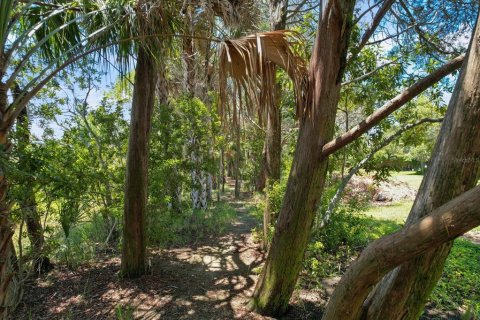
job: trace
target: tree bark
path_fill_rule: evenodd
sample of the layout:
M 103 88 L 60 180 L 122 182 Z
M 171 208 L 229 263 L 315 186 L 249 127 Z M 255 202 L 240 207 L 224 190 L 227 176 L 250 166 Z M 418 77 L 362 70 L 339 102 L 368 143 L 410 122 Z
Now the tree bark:
M 8 189 L 8 183 L 5 176 L 5 172 L 6 168 L 2 165 L 0 168 L 0 319 L 6 319 L 10 311 L 13 310 L 21 296 L 21 288 L 18 284 L 19 278 L 17 260 L 12 240 L 13 232 L 10 220 L 10 209 L 6 198 Z M 0 111 L 3 120 L 8 106 L 7 89 L 6 85 L 2 82 L 0 82 Z M 0 152 L 8 155 L 11 145 L 8 139 L 8 129 L 0 130 Z M 7 128 L 8 124 L 2 122 L 2 128 Z M 0 73 L 0 81 L 4 75 Z M 0 65 L 2 62 L 0 55 Z
M 480 185 L 433 211 L 427 216 L 395 233 L 383 237 L 375 241 L 366 248 L 359 257 L 349 268 L 337 286 L 322 318 L 324 320 L 349 320 L 360 319 L 363 303 L 369 292 L 371 287 L 389 271 L 402 263 L 410 260 L 414 257 L 430 251 L 434 248 L 451 241 L 458 236 L 480 224 L 480 206 L 477 205 L 480 198 Z M 385 314 L 382 314 L 382 319 L 394 319 Z
M 313 222 L 325 181 L 327 165 L 327 158 L 321 156 L 321 147 L 333 137 L 336 110 L 339 100 L 340 84 L 345 66 L 346 55 L 352 24 L 352 16 L 355 0 L 332 0 L 326 4 L 319 23 L 309 71 L 310 92 L 305 101 L 306 112 L 301 120 L 299 136 L 285 195 L 266 262 L 256 286 L 252 301 L 252 308 L 262 314 L 278 316 L 285 312 L 302 266 L 303 257 L 310 235 Z
M 407 227 L 412 225 L 432 211 L 445 203 L 475 186 L 480 166 L 480 31 L 478 20 L 477 26 L 471 40 L 469 52 L 458 79 L 433 153 L 431 163 L 424 178 L 406 223 Z M 451 249 L 452 241 L 446 243 L 421 255 L 405 263 L 387 275 L 377 287 L 367 302 L 365 309 L 368 319 L 418 319 L 423 309 L 427 299 L 442 273 L 445 261 Z
M 145 231 L 145 219 L 147 203 L 148 151 L 152 112 L 154 104 L 155 88 L 157 77 L 157 72 L 152 58 L 147 50 L 140 46 L 137 59 L 131 115 L 129 144 L 128 148 L 124 212 L 123 241 L 121 271 L 122 276 L 129 278 L 140 276 L 146 272 L 145 260 L 146 254 Z

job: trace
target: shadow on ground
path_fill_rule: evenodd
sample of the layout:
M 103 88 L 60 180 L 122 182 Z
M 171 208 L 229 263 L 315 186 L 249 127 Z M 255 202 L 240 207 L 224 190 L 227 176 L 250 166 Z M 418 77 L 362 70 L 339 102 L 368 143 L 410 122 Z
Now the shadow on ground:
M 262 263 L 265 256 L 251 240 L 251 229 L 257 225 L 257 220 L 246 214 L 243 200 L 232 204 L 238 212 L 238 219 L 223 237 L 209 239 L 195 246 L 152 251 L 150 255 L 151 273 L 134 280 L 120 280 L 117 276 L 120 266 L 120 259 L 116 257 L 108 257 L 73 271 L 65 269 L 58 269 L 47 275 L 27 284 L 24 299 L 14 315 L 15 319 L 199 319 L 269 319 L 247 311 L 247 304 L 254 287 L 257 276 L 255 272 Z M 320 298 L 313 292 L 304 293 L 300 292 L 296 296 L 288 314 L 281 319 L 312 319 L 321 317 Z

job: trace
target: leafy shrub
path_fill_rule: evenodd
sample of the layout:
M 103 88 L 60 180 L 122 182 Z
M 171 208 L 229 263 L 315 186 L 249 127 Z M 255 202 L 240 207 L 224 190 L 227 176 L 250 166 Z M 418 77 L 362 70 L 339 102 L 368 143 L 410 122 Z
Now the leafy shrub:
M 58 263 L 63 264 L 70 268 L 75 269 L 81 264 L 93 259 L 95 255 L 95 245 L 91 239 L 92 234 L 90 231 L 90 223 L 71 226 L 70 225 L 68 237 L 60 233 L 55 237 L 50 245 L 53 249 L 52 255 L 54 260 Z
M 148 219 L 147 228 L 149 243 L 158 245 L 163 247 L 189 243 L 207 236 L 222 234 L 233 219 L 234 220 L 236 213 L 232 207 L 225 203 L 217 203 L 214 207 L 205 211 L 199 210 L 185 210 L 181 212 L 177 212 L 173 210 L 166 210 L 162 212 L 156 212 L 149 215 Z

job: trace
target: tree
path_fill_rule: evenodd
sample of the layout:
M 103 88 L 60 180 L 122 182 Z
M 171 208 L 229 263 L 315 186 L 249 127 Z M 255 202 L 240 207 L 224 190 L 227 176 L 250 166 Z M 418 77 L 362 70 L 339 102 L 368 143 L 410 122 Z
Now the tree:
M 480 125 L 480 98 L 479 94 L 480 68 L 480 24 L 477 19 L 477 26 L 471 39 L 469 52 L 459 77 L 433 153 L 431 162 L 406 223 L 407 227 L 412 225 L 424 217 L 430 212 L 476 185 L 478 173 L 480 169 Z M 453 243 L 449 241 L 444 244 L 421 255 L 403 264 L 393 272 L 389 273 L 377 287 L 367 303 L 366 313 L 369 319 L 380 319 L 386 317 L 390 319 L 414 319 L 418 318 L 430 293 L 441 275 L 445 261 Z
M 354 1 L 329 1 L 323 9 L 322 16 L 319 20 L 317 35 L 309 70 L 309 83 L 305 100 L 300 113 L 300 128 L 299 135 L 285 195 L 278 219 L 275 232 L 265 265 L 257 283 L 252 301 L 252 308 L 261 313 L 271 315 L 279 315 L 285 312 L 302 265 L 302 261 L 326 178 L 328 156 L 352 142 L 400 107 L 437 82 L 460 67 L 465 57 L 460 56 L 448 62 L 389 101 L 357 125 L 339 137 L 332 139 L 336 109 L 339 99 L 339 90 L 342 77 L 346 64 L 346 56 Z M 361 42 L 356 46 L 357 50 L 369 39 L 362 37 Z M 377 14 L 384 15 L 386 10 L 380 10 Z M 378 21 L 377 16 L 373 20 Z
M 441 246 L 480 224 L 480 208 L 477 203 L 480 195 L 480 186 L 477 186 L 436 209 L 423 218 L 397 232 L 376 240 L 365 249 L 360 256 L 349 268 L 338 284 L 328 304 L 322 320 L 348 319 L 364 319 L 361 314 L 362 305 L 370 290 L 387 272 L 400 265 Z M 409 318 L 417 320 L 418 316 Z M 407 308 L 404 312 L 409 313 Z
M 355 1 L 329 1 L 324 8 L 317 29 L 317 36 L 308 72 L 308 90 L 304 108 L 305 112 L 301 113 L 299 137 L 283 203 L 277 222 L 275 232 L 265 265 L 256 286 L 252 302 L 253 307 L 257 312 L 270 315 L 280 315 L 285 312 L 299 273 L 321 191 L 324 185 L 327 166 L 327 158 L 321 156 L 321 146 L 333 137 L 335 116 L 340 94 L 340 84 L 346 64 L 347 51 L 352 24 L 352 18 Z
M 272 187 L 274 183 L 279 181 L 281 176 L 281 112 L 280 108 L 281 94 L 281 86 L 276 80 L 276 66 L 273 64 L 267 67 L 266 71 L 274 84 L 273 87 L 263 86 L 262 95 L 266 101 L 266 124 L 265 147 L 265 158 L 264 173 L 267 190 L 266 194 L 268 198 L 268 190 Z M 284 0 L 270 0 L 270 27 L 272 31 L 285 29 L 286 25 L 287 11 L 288 1 Z M 269 232 L 272 219 L 272 211 L 269 205 L 270 201 L 267 199 L 263 216 L 263 245 L 266 250 L 268 246 Z
M 127 166 L 125 188 L 123 240 L 121 274 L 128 278 L 140 276 L 146 272 L 146 264 L 145 219 L 147 204 L 148 153 L 149 137 L 155 94 L 155 87 L 158 74 L 152 57 L 145 48 L 140 47 L 138 52 L 133 93 L 130 126 L 130 135 L 127 156 Z

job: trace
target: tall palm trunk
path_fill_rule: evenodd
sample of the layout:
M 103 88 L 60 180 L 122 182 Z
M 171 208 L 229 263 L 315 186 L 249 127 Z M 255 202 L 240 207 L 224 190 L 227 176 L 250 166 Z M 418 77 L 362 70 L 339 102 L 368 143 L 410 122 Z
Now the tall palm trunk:
M 477 25 L 471 41 L 469 53 L 461 71 L 444 120 L 432 157 L 431 163 L 423 180 L 411 211 L 405 225 L 411 225 L 418 221 L 430 212 L 475 186 L 480 168 L 480 40 L 480 20 Z M 418 319 L 431 292 L 440 277 L 447 257 L 452 246 L 452 241 L 447 243 L 416 258 L 402 265 L 387 275 L 377 287 L 367 304 L 366 313 L 369 319 Z
M 333 138 L 335 118 L 340 92 L 340 84 L 344 69 L 355 0 L 331 0 L 326 4 L 319 22 L 316 40 L 311 60 L 309 75 L 310 91 L 306 101 L 307 112 L 301 121 L 299 136 L 283 202 L 272 243 L 270 247 L 266 262 L 256 286 L 252 301 L 254 309 L 262 314 L 279 315 L 285 312 L 302 266 L 303 257 L 310 235 L 319 200 L 324 186 L 327 170 L 327 158 L 321 156 L 321 146 Z
M 268 239 L 269 227 L 273 218 L 269 198 L 268 200 L 269 192 L 274 183 L 280 180 L 281 172 L 281 113 L 280 109 L 281 93 L 281 87 L 279 83 L 276 83 L 276 69 L 275 65 L 270 65 L 267 71 L 275 86 L 266 89 L 272 91 L 268 95 L 270 99 L 267 111 L 267 120 L 265 149 L 266 153 L 265 160 L 265 179 L 267 190 L 266 194 L 267 198 L 266 204 L 263 216 L 263 223 L 264 233 L 263 246 L 266 250 L 268 246 Z M 286 24 L 287 0 L 270 0 L 271 31 L 285 29 Z
M 2 165 L 0 168 L 0 319 L 6 319 L 9 312 L 13 309 L 21 294 L 21 288 L 17 284 L 19 278 L 17 260 L 12 240 L 13 232 L 10 219 L 10 209 L 6 199 L 8 184 L 5 175 L 6 168 Z M 11 145 L 8 139 L 8 125 L 3 120 L 0 124 L 0 152 L 3 158 L 7 157 Z M 5 114 L 8 104 L 7 92 L 8 88 L 1 80 L 4 74 L 0 73 L 0 107 L 1 119 L 5 119 Z M 3 57 L 0 56 L 0 67 L 3 66 L 1 61 Z M 4 69 L 0 68 L 0 72 Z
M 149 136 L 151 124 L 151 119 L 154 105 L 155 89 L 157 78 L 157 73 L 153 59 L 147 50 L 139 47 L 135 73 L 135 79 L 131 114 L 129 143 L 128 147 L 124 213 L 123 240 L 121 271 L 122 276 L 129 278 L 139 276 L 145 273 L 146 269 L 145 263 L 146 253 L 145 230 L 145 219 L 147 204 L 148 151 L 149 147 Z

